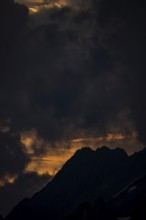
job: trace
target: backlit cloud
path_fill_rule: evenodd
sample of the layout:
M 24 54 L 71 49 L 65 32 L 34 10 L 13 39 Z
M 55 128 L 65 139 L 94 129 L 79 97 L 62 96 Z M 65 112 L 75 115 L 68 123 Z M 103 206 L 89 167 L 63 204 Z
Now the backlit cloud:
M 146 111 L 145 96 L 146 92 L 145 81 L 145 24 L 146 16 L 145 9 L 140 2 L 116 0 L 100 0 L 36 1 L 16 1 L 28 5 L 26 7 L 9 0 L 0 0 L 0 26 L 1 30 L 0 41 L 0 56 L 1 62 L 0 71 L 1 75 L 0 79 L 0 159 L 1 163 L 0 170 L 1 186 L 12 179 L 17 176 L 14 182 L 30 172 L 35 171 L 35 177 L 41 173 L 47 172 L 54 175 L 65 161 L 79 148 L 88 145 L 94 149 L 103 145 L 107 145 L 112 148 L 117 146 L 123 148 L 130 154 L 143 148 L 146 142 L 145 134 L 146 128 Z M 28 8 L 33 12 L 38 12 L 30 15 Z

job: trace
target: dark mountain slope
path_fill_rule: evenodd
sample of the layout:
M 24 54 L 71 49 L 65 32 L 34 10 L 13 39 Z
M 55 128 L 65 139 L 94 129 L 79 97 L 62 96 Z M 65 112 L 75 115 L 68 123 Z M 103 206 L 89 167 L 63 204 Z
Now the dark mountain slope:
M 129 157 L 124 150 L 120 149 L 111 150 L 107 147 L 103 147 L 94 151 L 87 147 L 77 151 L 71 159 L 66 162 L 62 169 L 58 172 L 54 178 L 43 190 L 36 194 L 30 199 L 25 200 L 18 204 L 7 217 L 6 219 L 23 219 L 21 220 L 28 218 L 56 220 L 62 219 L 76 207 L 81 203 L 85 201 L 93 202 L 99 196 L 103 196 L 109 202 L 117 194 L 134 181 L 139 178 L 146 173 L 146 149 Z
M 119 215 L 124 216 L 132 216 L 132 219 L 137 219 L 141 220 L 146 219 L 146 208 L 145 210 L 146 204 L 146 173 L 145 175 L 134 181 L 129 185 L 122 191 L 119 194 L 115 195 L 112 201 L 112 206 L 113 206 L 116 213 L 119 217 Z M 136 215 L 137 217 L 137 218 L 135 217 Z

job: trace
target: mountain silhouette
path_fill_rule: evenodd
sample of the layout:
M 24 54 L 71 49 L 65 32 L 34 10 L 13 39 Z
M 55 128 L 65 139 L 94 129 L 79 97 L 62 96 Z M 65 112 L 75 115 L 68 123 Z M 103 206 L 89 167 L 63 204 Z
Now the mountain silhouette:
M 108 204 L 108 207 L 104 206 L 107 213 L 110 213 L 106 210 L 113 210 L 118 215 L 125 215 L 130 214 L 131 216 L 134 211 L 135 203 L 130 202 L 131 206 L 127 205 L 127 211 L 123 205 L 128 203 L 127 201 L 131 199 L 133 201 L 139 196 L 140 190 L 135 194 L 134 186 L 131 185 L 145 182 L 144 176 L 146 173 L 146 149 L 131 156 L 128 156 L 125 151 L 119 148 L 112 150 L 105 146 L 94 151 L 87 147 L 77 150 L 75 154 L 70 158 L 56 175 L 50 183 L 39 192 L 29 199 L 25 199 L 18 204 L 9 214 L 6 218 L 6 220 L 19 219 L 23 220 L 27 218 L 57 220 L 64 219 L 76 210 L 83 203 L 89 212 L 91 204 L 92 208 L 92 214 L 95 209 L 95 204 L 103 204 Z M 133 196 L 128 197 L 125 190 L 131 189 L 132 187 Z M 104 198 L 105 203 L 103 203 L 98 198 Z M 145 183 L 143 185 L 143 192 L 146 188 Z

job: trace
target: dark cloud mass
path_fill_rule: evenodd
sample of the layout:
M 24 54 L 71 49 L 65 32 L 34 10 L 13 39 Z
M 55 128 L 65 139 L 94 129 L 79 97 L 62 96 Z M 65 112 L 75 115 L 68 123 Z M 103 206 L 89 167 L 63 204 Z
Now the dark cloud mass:
M 145 104 L 144 100 L 141 100 L 146 91 L 141 91 L 141 79 L 145 82 L 143 56 L 144 39 L 145 32 L 144 27 L 145 15 L 144 10 L 141 4 L 136 2 L 114 1 L 86 1 L 83 5 L 81 0 L 76 2 L 81 10 L 75 10 L 71 3 L 72 8 L 53 9 L 46 11 L 40 11 L 33 19 L 29 33 L 21 46 L 17 52 L 19 62 L 18 71 L 19 75 L 15 76 L 18 83 L 19 95 L 19 102 L 21 105 L 17 110 L 18 112 L 15 123 L 16 129 L 28 129 L 35 128 L 39 134 L 45 138 L 52 140 L 60 139 L 64 134 L 64 128 L 72 126 L 72 134 L 79 128 L 85 131 L 90 129 L 95 130 L 100 133 L 108 131 L 107 123 L 113 120 L 123 109 L 127 108 L 130 110 L 129 117 L 135 121 L 138 131 L 141 125 L 138 118 L 140 114 L 135 111 L 135 106 L 141 106 L 140 108 L 144 109 Z M 42 17 L 41 25 L 37 26 L 35 22 L 39 21 Z
M 25 167 L 29 160 L 29 158 L 24 153 L 19 142 L 19 137 L 17 137 L 13 136 L 8 133 L 1 133 L 0 136 L 0 174 L 0 178 L 1 178 L 7 175 L 15 175 L 21 173 L 22 171 Z
M 0 170 L 0 178 L 7 174 L 14 175 L 18 173 L 23 170 L 29 159 L 27 157 L 24 153 L 20 145 L 20 141 L 19 134 L 16 134 L 12 131 L 10 131 L 10 122 L 11 114 L 7 111 L 11 111 L 9 106 L 16 105 L 13 100 L 12 100 L 14 96 L 10 96 L 12 88 L 12 84 L 15 80 L 13 75 L 14 71 L 12 68 L 12 55 L 15 48 L 16 42 L 19 41 L 19 35 L 20 31 L 24 24 L 27 18 L 28 11 L 26 7 L 16 4 L 12 1 L 6 0 L 2 0 L 0 3 L 0 26 L 1 30 L 0 41 L 0 61 L 1 59 L 0 70 L 1 77 L 0 84 L 0 103 L 1 107 L 0 120 L 0 159 L 1 163 Z M 13 82 L 11 81 L 13 77 Z
M 106 1 L 101 1 L 100 22 L 103 27 L 112 26 L 113 30 L 114 30 L 110 37 L 109 36 L 107 40 L 107 44 L 110 45 L 110 50 L 113 51 L 115 56 L 118 56 L 121 61 L 124 68 L 127 68 L 126 79 L 128 88 L 128 92 L 127 90 L 129 108 L 131 109 L 131 115 L 135 123 L 139 133 L 139 139 L 145 143 L 146 139 L 145 137 L 146 126 L 145 128 L 146 122 L 145 113 L 146 107 L 145 96 L 146 92 L 145 85 L 146 79 L 145 70 L 145 41 L 146 33 L 145 24 L 146 18 L 145 11 L 145 7 L 142 1 L 136 2 L 138 1 L 113 1 L 115 0 L 110 1 Z
M 145 42 L 146 36 L 145 23 L 146 19 L 145 8 L 142 1 L 105 0 L 69 1 L 66 7 L 58 8 L 56 7 L 41 9 L 38 13 L 29 15 L 27 7 L 14 2 L 13 0 L 0 0 L 0 61 L 0 104 L 1 108 L 0 115 L 0 177 L 18 175 L 18 179 L 16 183 L 11 186 L 7 185 L 1 188 L 1 193 L 7 192 L 11 194 L 11 190 L 22 183 L 24 178 L 29 178 L 29 174 L 27 176 L 23 174 L 26 167 L 30 160 L 30 156 L 26 154 L 21 144 L 20 137 L 22 132 L 28 132 L 34 129 L 39 137 L 51 143 L 67 140 L 74 137 L 95 136 L 101 136 L 112 132 L 116 132 L 128 135 L 133 132 L 138 132 L 139 139 L 145 144 L 146 140 L 146 106 L 145 101 L 146 89 L 145 85 L 146 81 L 145 70 Z M 41 146 L 40 154 L 47 150 L 45 147 Z M 36 175 L 35 178 L 41 178 Z

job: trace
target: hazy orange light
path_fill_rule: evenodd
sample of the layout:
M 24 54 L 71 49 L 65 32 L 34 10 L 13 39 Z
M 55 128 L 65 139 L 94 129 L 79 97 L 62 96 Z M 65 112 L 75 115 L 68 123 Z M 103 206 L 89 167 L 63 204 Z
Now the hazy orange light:
M 31 131 L 27 132 L 22 132 L 20 136 L 20 140 L 23 146 L 24 150 L 27 154 L 31 154 L 30 155 L 34 153 L 33 145 L 34 147 L 34 145 L 36 146 L 38 144 L 42 144 L 39 142 L 43 141 L 37 137 L 37 134 L 35 130 L 33 128 Z
M 30 14 L 33 14 L 38 12 L 40 10 L 36 7 L 29 7 L 29 10 Z
M 17 178 L 17 176 L 9 176 L 8 175 L 4 176 L 1 180 L 0 178 L 0 187 L 2 187 L 7 184 L 13 184 Z
M 0 187 L 3 187 L 4 186 L 4 182 L 0 179 Z
M 45 9 L 60 8 L 67 6 L 68 4 L 67 0 L 58 0 L 54 1 L 46 2 L 40 1 L 35 3 L 40 3 L 40 5 L 35 5 L 34 3 L 34 6 L 29 7 L 29 10 L 30 14 L 33 14 Z
M 27 147 L 31 147 L 33 143 L 33 139 L 30 137 L 26 137 L 22 136 L 21 139 L 21 143 L 25 145 Z
M 86 137 L 82 137 L 84 133 L 81 133 L 80 138 L 76 138 L 68 139 L 56 142 L 54 145 L 49 142 L 46 141 L 39 137 L 38 137 L 37 133 L 34 129 L 28 132 L 23 132 L 21 135 L 21 142 L 24 148 L 24 151 L 30 156 L 31 160 L 31 161 L 26 168 L 25 172 L 29 172 L 34 171 L 38 173 L 39 174 L 48 173 L 51 175 L 55 175 L 56 173 L 62 166 L 76 151 L 77 150 L 85 146 L 89 146 L 94 150 L 95 150 L 99 147 L 106 145 L 112 148 L 118 147 L 122 147 L 128 144 L 134 148 L 134 144 L 138 145 L 141 150 L 143 146 L 138 143 L 136 131 L 128 135 L 126 135 L 118 133 L 117 134 L 109 133 L 103 136 L 96 137 L 94 136 Z M 42 146 L 46 151 L 42 154 L 36 155 L 35 153 L 35 149 L 37 148 L 41 149 Z M 133 153 L 132 149 L 128 148 L 127 148 L 129 154 Z
M 17 177 L 16 176 L 12 177 L 8 176 L 5 176 L 5 178 L 7 182 L 7 183 L 11 184 L 14 183 Z
M 79 138 L 71 140 L 72 143 L 83 142 L 87 142 L 85 141 L 90 142 L 91 140 L 91 142 L 95 141 L 93 142 L 98 142 L 99 140 L 99 142 L 104 140 L 107 141 L 108 141 L 123 140 L 129 138 L 129 136 L 121 134 L 116 134 L 108 133 L 107 135 L 100 137 L 95 137 L 83 138 Z
M 106 140 L 111 141 L 116 140 L 120 140 L 127 139 L 127 136 L 122 134 L 112 134 L 111 133 L 107 134 L 107 136 L 105 138 Z
M 56 149 L 52 148 L 48 149 L 48 152 L 44 155 L 38 156 L 32 156 L 32 160 L 31 161 L 26 168 L 26 172 L 34 171 L 38 173 L 39 174 L 47 173 L 50 175 L 54 176 L 66 161 L 74 154 L 77 149 L 79 149 L 78 147 L 75 147 L 67 149 L 64 148 L 60 149 Z

